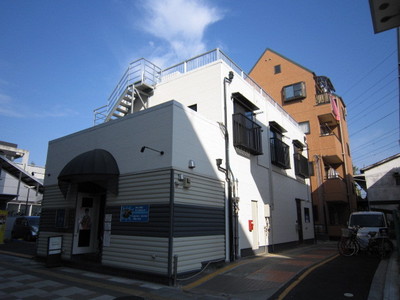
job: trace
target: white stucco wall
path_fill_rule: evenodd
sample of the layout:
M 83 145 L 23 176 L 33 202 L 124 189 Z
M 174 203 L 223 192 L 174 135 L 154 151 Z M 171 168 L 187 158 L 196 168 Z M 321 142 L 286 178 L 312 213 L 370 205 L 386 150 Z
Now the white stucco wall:
M 368 201 L 387 201 L 400 200 L 400 185 L 396 185 L 396 180 L 394 176 L 393 176 L 395 172 L 400 172 L 400 156 L 378 165 L 366 169 L 364 172 L 366 180 Z M 380 206 L 375 204 L 374 207 L 386 209 L 395 209 L 399 205 L 386 205 Z

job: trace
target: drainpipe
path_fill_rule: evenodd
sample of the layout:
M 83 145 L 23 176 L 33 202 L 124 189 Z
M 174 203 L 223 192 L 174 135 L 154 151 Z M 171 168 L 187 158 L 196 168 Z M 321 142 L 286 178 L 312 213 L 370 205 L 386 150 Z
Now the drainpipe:
M 342 118 L 340 118 L 339 121 L 340 132 L 341 142 L 342 153 L 342 157 L 344 164 L 345 178 L 346 178 L 345 182 L 346 186 L 346 191 L 349 208 L 349 215 L 352 211 L 352 206 L 350 196 L 350 182 L 348 174 L 348 169 L 346 157 L 345 152 L 345 147 L 343 137 Z M 339 111 L 339 116 L 340 114 L 340 109 Z
M 234 74 L 231 70 L 229 73 L 229 78 L 225 77 L 223 82 L 224 86 L 224 120 L 225 134 L 224 132 L 225 140 L 225 173 L 226 179 L 228 186 L 228 191 L 229 227 L 229 246 L 230 250 L 229 257 L 231 262 L 234 261 L 237 256 L 238 243 L 237 228 L 237 224 L 238 222 L 236 209 L 233 202 L 232 189 L 232 179 L 233 175 L 230 167 L 229 144 L 228 122 L 227 113 L 227 100 L 226 83 L 231 84 Z

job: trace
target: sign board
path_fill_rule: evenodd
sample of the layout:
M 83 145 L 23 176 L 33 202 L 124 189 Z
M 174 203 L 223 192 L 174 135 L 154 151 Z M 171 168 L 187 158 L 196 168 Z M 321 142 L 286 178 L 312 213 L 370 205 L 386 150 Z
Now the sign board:
M 53 237 L 48 237 L 48 246 L 47 253 L 46 266 L 49 267 L 54 267 L 59 266 L 61 265 L 61 261 L 62 247 L 63 236 L 51 236 Z
M 128 206 L 121 206 L 120 217 L 120 222 L 149 222 L 149 205 L 132 205 Z

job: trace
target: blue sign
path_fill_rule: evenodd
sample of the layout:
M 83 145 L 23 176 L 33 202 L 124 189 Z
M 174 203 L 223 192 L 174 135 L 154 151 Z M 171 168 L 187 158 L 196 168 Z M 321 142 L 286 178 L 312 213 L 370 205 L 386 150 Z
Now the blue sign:
M 120 217 L 120 222 L 149 222 L 149 205 L 132 205 L 128 206 L 121 206 Z

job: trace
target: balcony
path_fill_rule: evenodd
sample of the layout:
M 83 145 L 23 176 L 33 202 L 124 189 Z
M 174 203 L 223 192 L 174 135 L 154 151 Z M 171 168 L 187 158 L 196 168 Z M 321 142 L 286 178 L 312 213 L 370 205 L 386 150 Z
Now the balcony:
M 288 145 L 284 143 L 280 140 L 276 138 L 271 138 L 270 140 L 271 160 L 272 164 L 273 164 L 284 169 L 288 169 L 290 168 L 289 147 Z
M 295 174 L 304 178 L 308 178 L 310 175 L 309 168 L 309 164 L 308 159 L 299 153 L 295 153 L 297 154 L 294 154 L 294 160 Z
M 334 95 L 329 93 L 325 93 L 321 94 L 317 94 L 316 97 L 316 111 L 321 124 L 326 124 L 324 123 L 331 125 L 337 124 L 337 123 L 340 119 L 340 115 L 337 100 L 337 96 Z
M 343 163 L 342 149 L 342 145 L 338 137 L 334 134 L 329 134 L 331 135 L 322 135 L 320 138 L 320 149 L 319 149 L 325 163 L 328 164 L 339 164 Z
M 348 202 L 347 191 L 347 187 L 344 179 L 340 177 L 328 179 L 323 183 L 324 193 L 324 197 L 327 202 Z
M 233 115 L 233 143 L 235 147 L 254 155 L 259 155 L 263 154 L 262 150 L 261 135 L 261 127 L 256 123 L 242 114 L 238 113 Z

